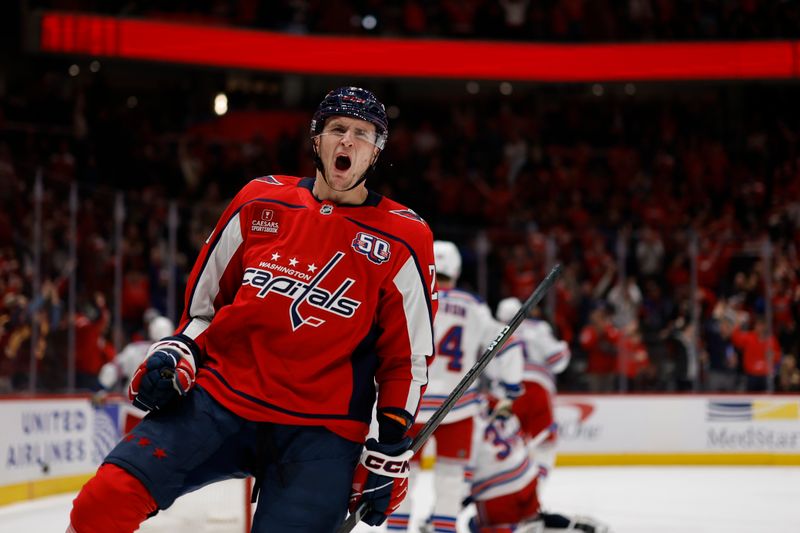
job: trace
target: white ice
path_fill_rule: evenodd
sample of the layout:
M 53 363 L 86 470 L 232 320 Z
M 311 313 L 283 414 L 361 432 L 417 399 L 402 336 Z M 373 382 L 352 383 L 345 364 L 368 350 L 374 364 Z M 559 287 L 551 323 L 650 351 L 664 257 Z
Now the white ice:
M 614 533 L 769 533 L 800 532 L 800 468 L 792 467 L 623 467 L 562 467 L 555 470 L 542 495 L 542 502 L 547 511 L 591 516 L 610 525 Z M 65 530 L 73 493 L 0 508 L 0 531 L 4 533 L 61 533 Z M 429 474 L 423 473 L 418 487 L 412 490 L 415 503 L 414 522 L 422 519 L 433 497 Z M 157 516 L 141 530 L 151 533 L 184 533 L 179 529 L 167 525 L 167 514 Z M 353 531 L 360 533 L 383 531 L 383 528 L 370 528 L 361 524 Z M 202 527 L 183 530 L 189 533 L 204 533 L 213 529 Z M 458 524 L 462 528 L 468 511 Z

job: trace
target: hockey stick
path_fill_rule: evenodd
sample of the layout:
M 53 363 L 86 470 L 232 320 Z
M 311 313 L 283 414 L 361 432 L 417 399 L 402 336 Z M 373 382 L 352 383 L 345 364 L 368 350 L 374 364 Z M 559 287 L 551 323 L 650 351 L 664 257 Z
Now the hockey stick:
M 557 263 L 550 272 L 540 283 L 509 322 L 498 334 L 489 345 L 473 367 L 469 370 L 443 403 L 425 424 L 412 442 L 410 449 L 416 454 L 423 446 L 455 404 L 478 377 L 493 358 L 503 347 L 505 343 L 527 316 L 532 308 L 539 302 L 561 274 L 562 268 Z M 369 510 L 369 504 L 363 501 L 356 509 L 342 524 L 336 533 L 349 533 Z

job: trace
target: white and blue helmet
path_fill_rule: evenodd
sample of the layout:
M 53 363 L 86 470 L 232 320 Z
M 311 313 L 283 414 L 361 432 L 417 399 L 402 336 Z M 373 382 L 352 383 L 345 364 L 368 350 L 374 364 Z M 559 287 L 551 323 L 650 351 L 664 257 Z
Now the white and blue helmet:
M 438 275 L 442 275 L 448 277 L 454 282 L 457 280 L 461 273 L 462 259 L 458 248 L 453 242 L 447 241 L 441 241 L 437 240 L 433 244 L 436 271 Z

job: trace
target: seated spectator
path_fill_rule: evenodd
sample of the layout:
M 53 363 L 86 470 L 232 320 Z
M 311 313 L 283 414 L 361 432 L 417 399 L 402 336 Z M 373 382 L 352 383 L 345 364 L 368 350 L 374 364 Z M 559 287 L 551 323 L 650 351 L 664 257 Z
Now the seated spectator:
M 25 295 L 9 293 L 4 296 L 3 303 L 3 309 L 0 313 L 0 347 L 2 351 L 0 355 L 0 393 L 7 393 L 24 388 L 27 383 L 27 378 L 29 366 L 29 350 L 25 352 L 26 342 L 30 335 L 30 328 L 27 322 L 27 312 L 28 301 Z
M 708 370 L 705 390 L 712 392 L 732 392 L 737 390 L 739 374 L 738 372 L 739 358 L 730 338 L 733 325 L 736 319 L 735 313 L 729 308 L 724 300 L 720 300 L 715 306 L 711 316 L 704 323 L 703 335 L 707 359 Z
M 620 337 L 620 331 L 612 324 L 607 307 L 604 303 L 598 303 L 590 313 L 589 323 L 582 330 L 579 337 L 580 346 L 587 355 L 588 363 L 586 372 L 590 392 L 611 392 L 614 388 L 615 377 L 618 372 L 618 344 Z
M 782 359 L 779 371 L 777 390 L 781 392 L 800 392 L 800 370 L 797 365 L 797 358 L 792 354 L 787 354 Z
M 667 331 L 664 339 L 672 351 L 672 375 L 668 386 L 669 390 L 688 391 L 696 390 L 700 376 L 700 362 L 702 357 L 694 324 L 681 315 L 673 324 L 671 329 Z
M 621 336 L 620 351 L 620 356 L 627 381 L 627 388 L 631 391 L 638 391 L 650 389 L 654 376 L 654 370 L 650 363 L 649 355 L 645 346 L 642 341 L 641 334 L 637 322 L 633 321 L 624 328 Z
M 617 282 L 610 290 L 607 297 L 608 302 L 612 305 L 615 311 L 612 318 L 614 326 L 621 329 L 626 328 L 637 321 L 642 303 L 643 297 L 638 285 L 635 277 L 629 276 L 624 279 Z

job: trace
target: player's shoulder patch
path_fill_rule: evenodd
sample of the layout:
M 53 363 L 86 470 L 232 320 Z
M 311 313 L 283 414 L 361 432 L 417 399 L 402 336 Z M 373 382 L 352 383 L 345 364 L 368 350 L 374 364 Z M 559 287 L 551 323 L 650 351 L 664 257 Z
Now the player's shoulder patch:
M 399 217 L 412 221 L 417 222 L 423 225 L 427 226 L 426 221 L 417 213 L 412 209 L 390 198 L 383 196 L 379 205 L 378 208 L 387 214 L 388 218 Z
M 408 208 L 398 209 L 390 210 L 389 212 L 395 215 L 411 220 L 426 224 L 423 218 L 414 211 Z
M 269 175 L 260 177 L 254 179 L 254 181 L 265 183 L 272 185 L 279 186 L 285 185 L 285 183 L 281 181 L 272 175 Z

